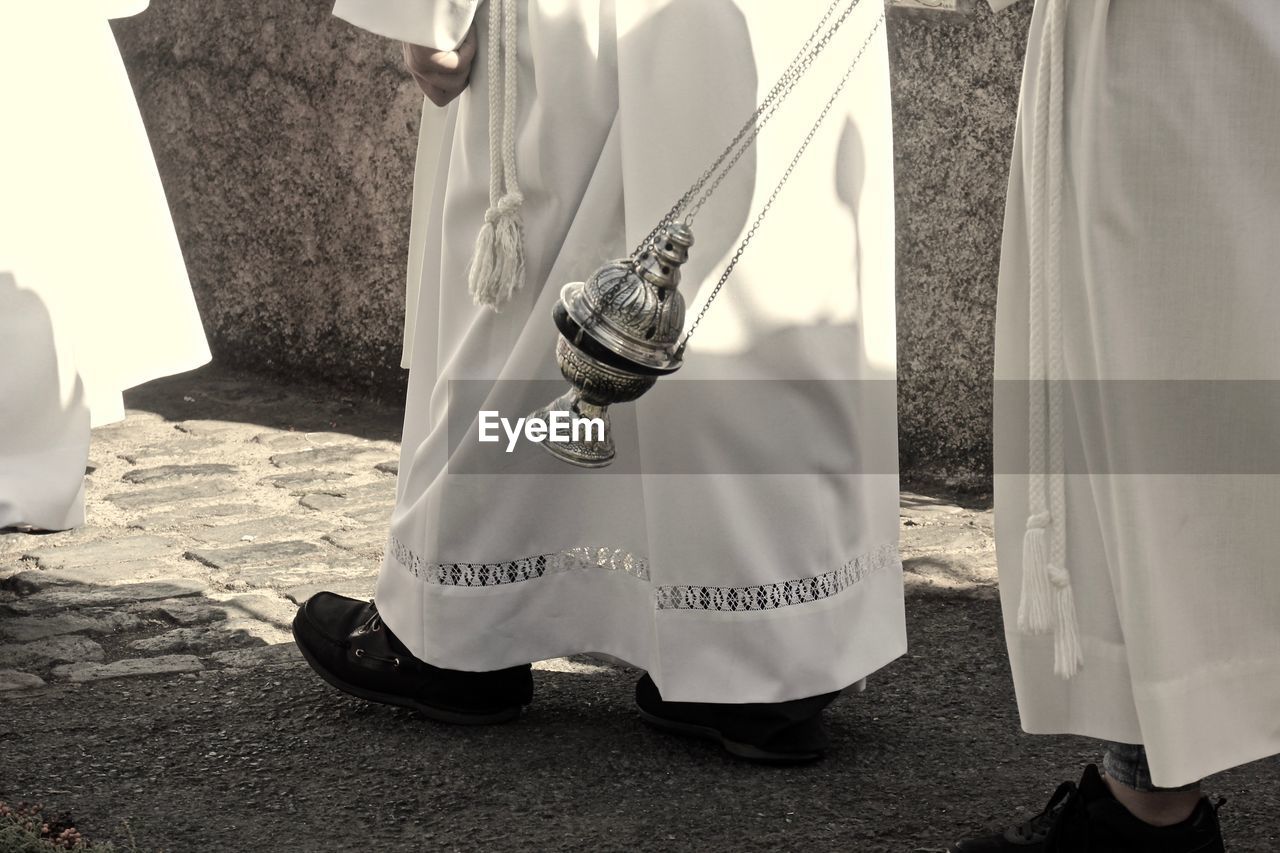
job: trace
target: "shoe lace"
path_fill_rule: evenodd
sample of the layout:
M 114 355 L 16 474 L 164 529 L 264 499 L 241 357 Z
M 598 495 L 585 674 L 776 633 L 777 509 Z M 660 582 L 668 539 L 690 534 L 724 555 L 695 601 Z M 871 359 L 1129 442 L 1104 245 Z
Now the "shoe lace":
M 379 614 L 375 613 L 356 630 L 355 635 L 371 634 L 383 630 L 384 624 Z M 370 654 L 363 648 L 357 647 L 354 652 L 357 657 L 391 664 L 398 668 L 403 663 L 399 656 L 388 657 Z

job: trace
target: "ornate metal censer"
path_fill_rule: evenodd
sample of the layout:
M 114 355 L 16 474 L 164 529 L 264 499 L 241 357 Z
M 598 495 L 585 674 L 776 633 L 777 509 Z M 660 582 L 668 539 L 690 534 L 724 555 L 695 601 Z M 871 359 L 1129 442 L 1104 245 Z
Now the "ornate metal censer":
M 588 433 L 568 442 L 545 441 L 542 446 L 560 459 L 582 467 L 603 467 L 613 461 L 616 452 L 610 429 L 608 405 L 633 401 L 651 388 L 659 377 L 675 372 L 683 364 L 679 342 L 685 320 L 685 302 L 678 288 L 681 268 L 694 241 L 691 230 L 680 221 L 661 226 L 646 247 L 634 257 L 606 263 L 585 281 L 566 284 L 552 312 L 560 336 L 556 348 L 557 364 L 572 388 L 530 417 L 549 421 L 553 413 L 562 412 L 572 419 L 599 419 L 604 425 L 603 436 Z
M 616 453 L 609 426 L 608 406 L 638 399 L 663 376 L 679 370 L 687 343 L 728 278 L 848 81 L 886 16 L 882 11 L 789 164 L 739 244 L 689 329 L 684 332 L 685 304 L 678 287 L 681 268 L 694 241 L 689 224 L 707 201 L 855 9 L 862 0 L 833 0 L 819 24 L 771 90 L 722 153 L 682 197 L 632 258 L 606 263 L 586 281 L 566 284 L 552 313 L 560 334 L 556 348 L 557 364 L 573 388 L 530 416 L 549 422 L 560 412 L 572 420 L 598 418 L 604 425 L 603 436 L 580 435 L 568 441 L 545 440 L 543 447 L 560 459 L 582 467 L 608 466 Z

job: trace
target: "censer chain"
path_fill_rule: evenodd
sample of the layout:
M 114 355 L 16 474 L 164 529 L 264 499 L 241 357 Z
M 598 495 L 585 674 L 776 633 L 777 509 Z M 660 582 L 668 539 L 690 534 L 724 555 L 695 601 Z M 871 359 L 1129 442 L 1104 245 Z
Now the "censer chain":
M 795 154 L 775 187 L 752 223 L 693 322 L 684 334 L 676 349 L 677 357 L 682 358 L 689 341 L 733 271 L 797 165 L 846 86 L 860 60 L 886 18 L 883 12 L 872 28 Z
M 824 34 L 824 27 L 844 0 L 832 0 L 821 19 L 764 99 L 717 158 L 644 239 L 632 255 L 637 256 L 650 245 L 660 230 L 675 221 L 712 178 L 716 177 L 715 183 L 699 200 L 693 209 L 694 214 L 703 204 L 754 141 L 759 132 L 769 121 L 799 80 L 825 48 L 859 4 L 861 0 L 854 0 Z M 717 172 L 731 153 L 735 155 L 717 178 Z
M 697 214 L 745 153 L 754 143 L 758 135 L 777 111 L 781 108 L 792 91 L 825 49 L 844 23 L 856 9 L 861 0 L 855 0 L 825 34 L 822 38 L 798 64 L 794 71 L 786 81 L 785 87 L 773 102 L 765 104 L 768 108 L 758 121 L 752 120 L 753 125 L 730 161 L 719 173 L 713 182 L 689 208 L 684 217 L 687 224 L 692 225 Z M 779 80 L 780 85 L 785 81 Z

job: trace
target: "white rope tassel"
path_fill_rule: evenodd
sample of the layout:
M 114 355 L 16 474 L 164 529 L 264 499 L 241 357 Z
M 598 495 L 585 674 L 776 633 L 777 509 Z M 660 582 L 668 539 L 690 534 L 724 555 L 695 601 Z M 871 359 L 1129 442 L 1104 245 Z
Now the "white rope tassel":
M 1063 168 L 1064 0 L 1048 0 L 1036 82 L 1035 113 L 1032 126 L 1031 200 L 1029 208 L 1030 265 L 1029 417 L 1030 443 L 1029 516 L 1023 549 L 1023 584 L 1018 616 L 1019 629 L 1035 635 L 1054 628 L 1055 673 L 1064 678 L 1072 678 L 1083 662 L 1072 588 L 1065 558 L 1065 472 L 1063 443 L 1061 378 L 1065 375 L 1062 338 L 1061 277 L 1062 184 Z
M 1052 617 L 1050 606 L 1051 595 L 1048 565 L 1048 551 L 1045 539 L 1049 517 L 1048 513 L 1038 513 L 1028 520 L 1023 546 L 1023 567 L 1022 588 L 1018 616 L 1018 629 L 1031 634 L 1041 634 L 1050 629 Z
M 489 87 L 490 204 L 478 236 L 469 272 L 469 288 L 476 304 L 499 310 L 522 285 L 524 273 L 523 230 L 520 212 L 524 200 L 519 188 L 515 160 L 515 128 L 517 116 L 517 63 L 518 15 L 514 0 L 489 0 L 489 30 L 487 68 Z

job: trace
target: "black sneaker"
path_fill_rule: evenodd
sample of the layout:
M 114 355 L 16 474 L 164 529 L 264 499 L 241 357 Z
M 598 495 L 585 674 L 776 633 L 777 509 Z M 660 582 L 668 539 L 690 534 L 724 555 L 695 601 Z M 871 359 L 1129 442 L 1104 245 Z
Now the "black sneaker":
M 822 758 L 829 744 L 827 734 L 821 719 L 821 710 L 839 694 L 835 693 L 780 703 L 737 704 L 670 702 L 662 698 L 654 682 L 647 673 L 637 682 L 635 699 L 643 720 L 661 730 L 712 740 L 734 757 L 760 763 L 789 764 L 808 763 Z
M 1078 786 L 1068 781 L 1060 785 L 1044 810 L 1023 824 L 996 835 L 961 841 L 949 848 L 949 853 L 1223 853 L 1224 847 L 1217 815 L 1217 807 L 1203 797 L 1189 818 L 1181 823 L 1166 827 L 1151 826 L 1135 817 L 1114 798 L 1095 765 L 1089 764 Z
M 292 623 L 294 639 L 306 661 L 326 682 L 344 692 L 366 700 L 410 708 L 438 721 L 459 724 L 492 724 L 514 720 L 532 699 L 531 666 L 527 664 L 491 672 L 467 672 L 437 668 L 414 657 L 383 623 L 373 602 L 359 601 L 323 591 L 309 598 L 300 608 Z

